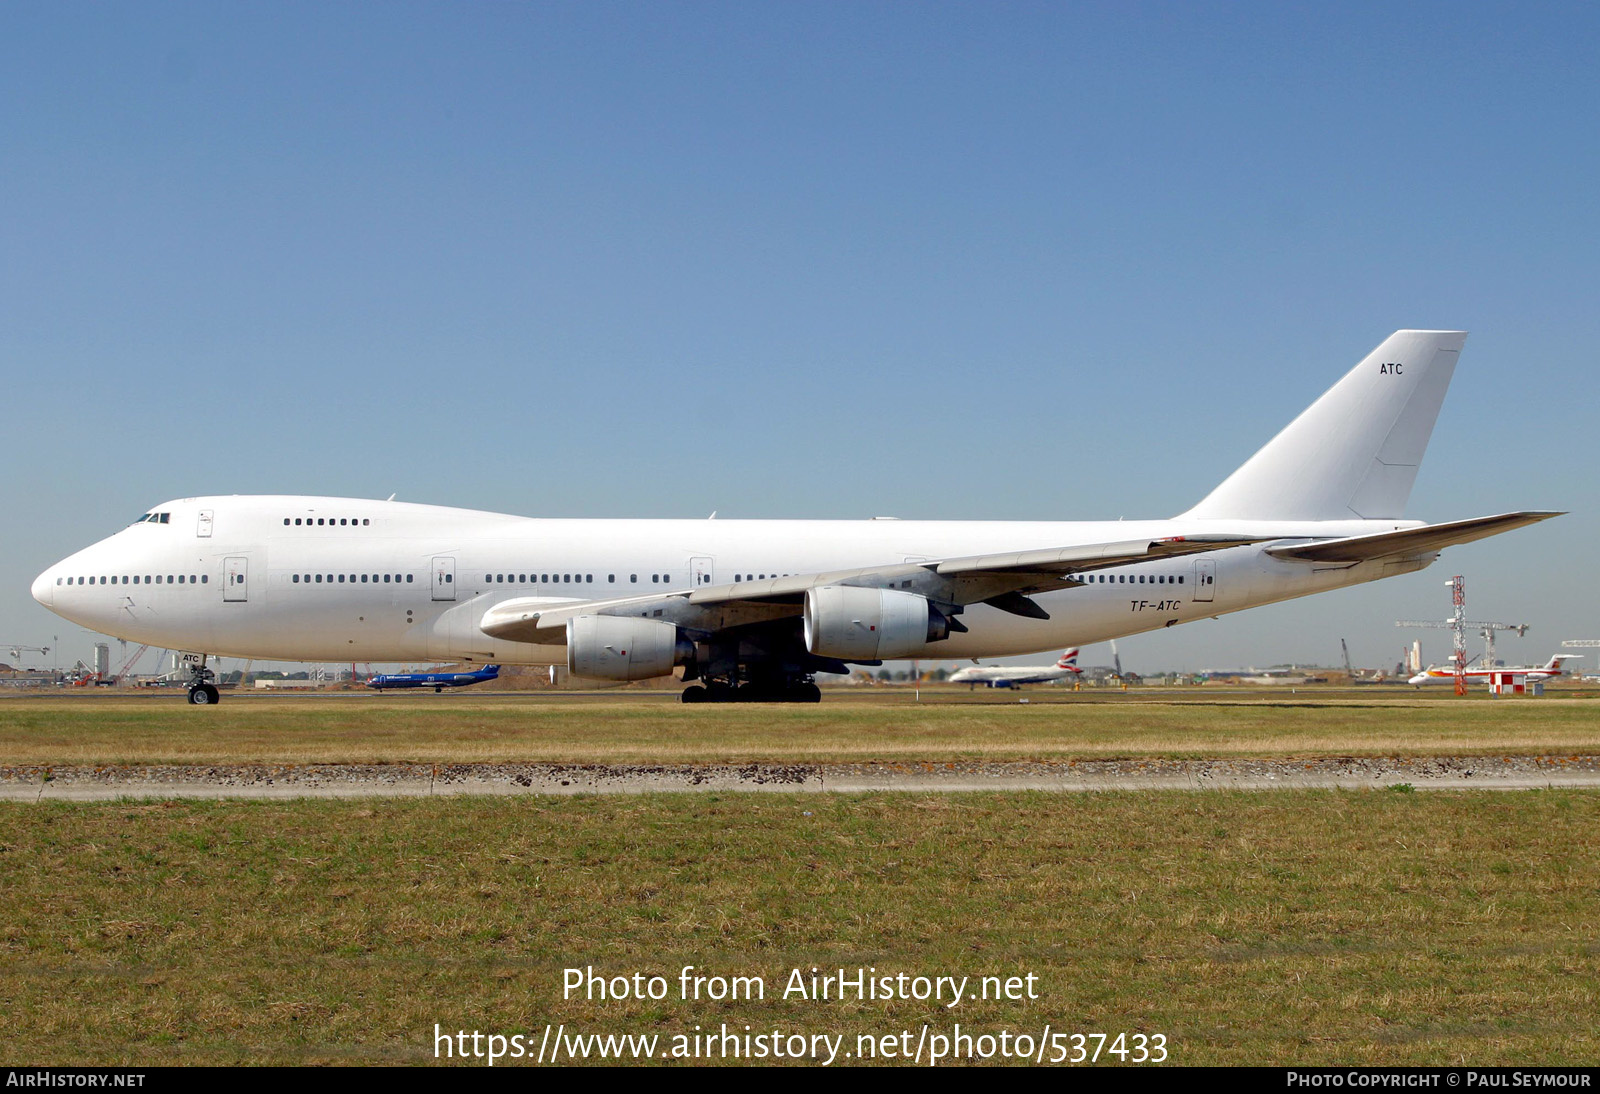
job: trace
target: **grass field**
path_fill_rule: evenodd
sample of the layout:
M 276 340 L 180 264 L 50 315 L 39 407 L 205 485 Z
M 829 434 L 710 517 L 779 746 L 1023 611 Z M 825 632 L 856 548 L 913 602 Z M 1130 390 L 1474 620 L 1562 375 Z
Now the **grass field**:
M 0 804 L 0 1030 L 8 1064 L 433 1062 L 433 1027 L 539 1038 L 546 1021 L 583 1033 L 686 1035 L 696 1027 L 844 1036 L 931 1031 L 1164 1033 L 1173 1063 L 1456 1064 L 1593 1063 L 1600 1034 L 1600 795 L 1579 791 L 1405 793 L 1377 791 L 645 796 L 331 801 Z M 681 707 L 663 695 L 244 697 L 196 711 L 177 696 L 18 698 L 0 701 L 0 765 L 164 762 L 509 761 L 641 762 L 1596 752 L 1600 701 L 1582 696 L 1506 702 L 1394 693 L 1228 692 L 1210 694 L 1006 697 L 852 692 L 819 707 Z M 965 977 L 1037 975 L 1037 1000 L 821 1003 L 777 998 L 791 968 Z M 562 969 L 585 965 L 606 975 L 661 974 L 675 989 L 664 1001 L 593 1002 L 561 998 Z M 707 974 L 761 976 L 770 992 L 763 1002 L 682 1002 L 675 977 L 688 964 Z
M 1034 692 L 1027 703 L 946 689 L 925 691 L 922 703 L 907 691 L 831 694 L 823 705 L 681 706 L 670 695 L 645 693 L 530 697 L 453 695 L 286 697 L 229 696 L 218 708 L 190 709 L 178 694 L 151 697 L 15 698 L 0 702 L 0 764 L 511 762 L 677 763 L 707 761 L 1008 760 L 1164 756 L 1177 758 L 1274 756 L 1579 753 L 1600 751 L 1600 698 L 1548 696 L 1539 700 L 1496 700 L 1412 692 L 1286 693 L 1284 689 L 1171 692 L 1106 695 Z
M 1173 1063 L 1459 1064 L 1593 1063 L 1600 1026 L 1600 796 L 1578 792 L 1408 794 L 1340 792 L 818 796 L 668 795 L 616 798 L 0 806 L 0 1036 L 9 1063 L 432 1062 L 434 1027 L 534 1035 L 549 1021 L 579 1032 L 674 1034 L 719 1025 L 791 1032 L 880 1035 L 932 1023 L 936 1029 L 1164 1033 Z M 934 975 L 1037 975 L 1038 1000 L 1016 1002 L 820 1003 L 775 998 L 792 967 Z M 589 965 L 608 975 L 664 974 L 675 993 L 662 1003 L 562 1000 L 562 969 Z M 765 1002 L 679 1002 L 675 977 L 684 964 L 714 975 L 762 975 L 770 992 Z

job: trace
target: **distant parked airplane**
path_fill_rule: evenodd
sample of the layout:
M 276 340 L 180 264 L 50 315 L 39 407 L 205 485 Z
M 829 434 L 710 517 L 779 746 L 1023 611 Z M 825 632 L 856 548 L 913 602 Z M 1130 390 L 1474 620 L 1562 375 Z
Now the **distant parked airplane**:
M 976 666 L 961 669 L 950 677 L 948 682 L 974 685 L 981 684 L 993 688 L 1007 688 L 1018 687 L 1024 684 L 1047 683 L 1068 679 L 1075 679 L 1082 674 L 1076 663 L 1080 650 L 1075 647 L 1065 651 L 1060 659 L 1052 666 Z
M 1544 666 L 1507 668 L 1474 668 L 1466 671 L 1465 676 L 1469 684 L 1474 681 L 1488 682 L 1492 673 L 1508 673 L 1526 676 L 1531 679 L 1548 679 L 1565 675 L 1561 665 L 1565 661 L 1582 655 L 1555 655 Z M 1453 667 L 1430 667 L 1407 680 L 1414 686 L 1451 682 L 1456 678 Z
M 473 672 L 450 672 L 374 675 L 367 682 L 367 686 L 378 690 L 432 687 L 437 692 L 442 692 L 445 687 L 463 687 L 496 679 L 499 674 L 499 665 L 491 664 Z

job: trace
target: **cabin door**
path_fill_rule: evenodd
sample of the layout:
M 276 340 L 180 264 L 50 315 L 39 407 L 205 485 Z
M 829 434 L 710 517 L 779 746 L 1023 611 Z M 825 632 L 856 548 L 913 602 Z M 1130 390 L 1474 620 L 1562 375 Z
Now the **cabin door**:
M 224 578 L 224 590 L 223 601 L 228 602 L 246 602 L 248 598 L 247 571 L 247 557 L 227 557 L 225 561 Z
M 432 601 L 456 601 L 456 587 L 454 582 L 455 570 L 455 558 L 447 556 L 435 556 L 432 561 Z

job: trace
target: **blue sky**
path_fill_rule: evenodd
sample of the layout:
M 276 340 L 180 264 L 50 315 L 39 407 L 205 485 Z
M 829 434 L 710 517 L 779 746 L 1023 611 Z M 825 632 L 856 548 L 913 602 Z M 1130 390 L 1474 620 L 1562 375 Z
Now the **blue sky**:
M 1078 519 L 1169 515 L 1191 505 L 1396 327 L 1451 327 L 1472 331 L 1413 498 L 1412 516 L 1442 520 L 1522 508 L 1572 509 L 1561 520 L 1451 552 L 1425 573 L 1122 642 L 1124 662 L 1138 669 L 1336 660 L 1342 636 L 1359 663 L 1392 665 L 1404 640 L 1393 619 L 1446 614 L 1448 575 L 1467 574 L 1471 615 L 1535 624 L 1503 654 L 1541 660 L 1564 638 L 1600 636 L 1594 583 L 1597 299 L 1600 7 L 1574 4 L 10 4 L 0 15 L 0 356 L 7 392 L 0 638 L 86 656 L 92 639 L 28 599 L 33 574 L 171 496 L 263 492 L 388 496 L 536 515 L 790 516 Z M 1423 650 L 1442 660 L 1449 643 L 1435 632 Z

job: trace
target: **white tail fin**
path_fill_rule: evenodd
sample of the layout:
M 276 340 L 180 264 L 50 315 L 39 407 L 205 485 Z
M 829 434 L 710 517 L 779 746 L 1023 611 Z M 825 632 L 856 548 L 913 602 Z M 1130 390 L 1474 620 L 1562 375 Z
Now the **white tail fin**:
M 1401 517 L 1466 336 L 1464 332 L 1398 330 L 1183 517 L 1284 520 L 1380 519 Z

